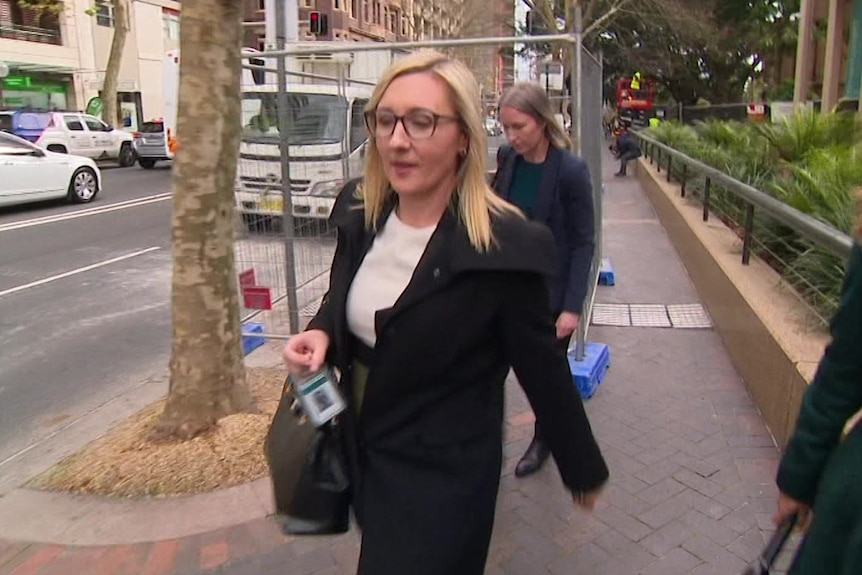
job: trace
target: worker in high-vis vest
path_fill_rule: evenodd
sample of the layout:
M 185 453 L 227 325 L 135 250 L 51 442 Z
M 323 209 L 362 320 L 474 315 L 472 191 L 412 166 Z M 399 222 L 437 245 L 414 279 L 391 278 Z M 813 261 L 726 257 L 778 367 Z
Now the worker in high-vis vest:
M 640 90 L 640 86 L 642 78 L 641 72 L 636 72 L 632 77 L 630 85 L 631 89 L 635 91 Z

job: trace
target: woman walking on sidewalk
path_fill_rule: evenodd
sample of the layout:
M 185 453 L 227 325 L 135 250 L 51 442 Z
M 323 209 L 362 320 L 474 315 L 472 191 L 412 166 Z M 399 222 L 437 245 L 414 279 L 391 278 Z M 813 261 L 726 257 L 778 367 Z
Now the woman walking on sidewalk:
M 531 83 L 517 83 L 502 96 L 498 107 L 504 132 L 509 144 L 498 149 L 494 187 L 499 195 L 519 208 L 529 219 L 547 226 L 553 234 L 557 255 L 557 272 L 549 283 L 551 308 L 555 319 L 557 346 L 563 353 L 567 352 L 572 334 L 577 329 L 586 293 L 594 247 L 594 213 L 590 173 L 584 161 L 569 152 L 570 140 L 555 118 L 547 95 L 539 86 Z M 516 476 L 523 477 L 536 472 L 548 458 L 549 448 L 537 420 L 531 443 L 515 469 Z
M 579 506 L 590 510 L 609 474 L 568 371 L 566 359 L 555 345 L 554 328 L 544 277 L 553 269 L 553 240 L 546 228 L 529 222 L 493 193 L 486 181 L 487 146 L 478 86 L 468 68 L 438 52 L 413 52 L 390 66 L 379 82 L 365 111 L 370 138 L 365 175 L 358 195 L 340 193 L 332 217 L 337 229 L 337 246 L 331 268 L 329 289 L 307 331 L 291 338 L 285 349 L 285 360 L 292 375 L 317 369 L 325 362 L 338 368 L 350 408 L 342 422 L 351 477 L 352 505 L 363 536 L 358 569 L 361 575 L 482 575 L 490 541 L 501 469 L 505 379 L 512 366 L 540 421 L 564 482 Z
M 846 272 L 839 308 L 831 324 L 832 339 L 820 363 L 814 380 L 805 393 L 795 430 L 780 464 L 777 481 L 781 493 L 778 502 L 777 524 L 790 515 L 797 514 L 804 528 L 811 522 L 789 575 L 859 575 L 862 571 L 862 425 L 857 418 L 842 441 L 842 435 L 849 419 L 862 410 L 862 247 L 862 196 L 860 196 L 858 229 Z

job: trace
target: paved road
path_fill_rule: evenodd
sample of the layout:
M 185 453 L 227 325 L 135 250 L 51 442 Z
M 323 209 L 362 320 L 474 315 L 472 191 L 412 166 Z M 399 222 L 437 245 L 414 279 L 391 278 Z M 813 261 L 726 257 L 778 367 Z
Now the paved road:
M 170 227 L 170 167 L 147 171 L 136 167 L 103 169 L 104 190 L 92 204 L 81 206 L 54 203 L 0 210 L 0 342 L 0 477 L 5 463 L 18 453 L 74 419 L 106 402 L 165 366 L 169 349 Z

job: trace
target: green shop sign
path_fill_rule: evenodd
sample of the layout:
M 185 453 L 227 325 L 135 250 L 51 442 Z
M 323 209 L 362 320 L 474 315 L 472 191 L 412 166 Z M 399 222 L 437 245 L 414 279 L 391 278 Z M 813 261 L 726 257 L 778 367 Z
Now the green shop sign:
M 2 79 L 2 83 L 4 90 L 49 93 L 58 93 L 65 94 L 67 91 L 67 87 L 61 83 L 44 82 L 36 80 L 29 76 L 10 75 Z

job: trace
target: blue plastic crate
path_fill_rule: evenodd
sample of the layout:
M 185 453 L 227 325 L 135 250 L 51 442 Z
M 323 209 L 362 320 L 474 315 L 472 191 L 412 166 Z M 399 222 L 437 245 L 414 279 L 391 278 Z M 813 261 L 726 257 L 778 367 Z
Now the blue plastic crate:
M 599 285 L 610 286 L 615 285 L 615 273 L 613 267 L 609 258 L 603 258 L 599 274 Z
M 575 360 L 575 350 L 573 349 L 569 352 L 568 357 L 571 374 L 582 398 L 587 399 L 591 398 L 599 385 L 603 380 L 610 366 L 610 355 L 609 348 L 606 344 L 596 343 L 586 343 L 583 360 L 579 361 Z
M 247 334 L 264 333 L 264 328 L 263 324 L 257 323 L 247 323 L 242 325 L 242 342 L 244 355 L 248 355 L 254 350 L 263 345 L 265 342 L 264 338 Z

